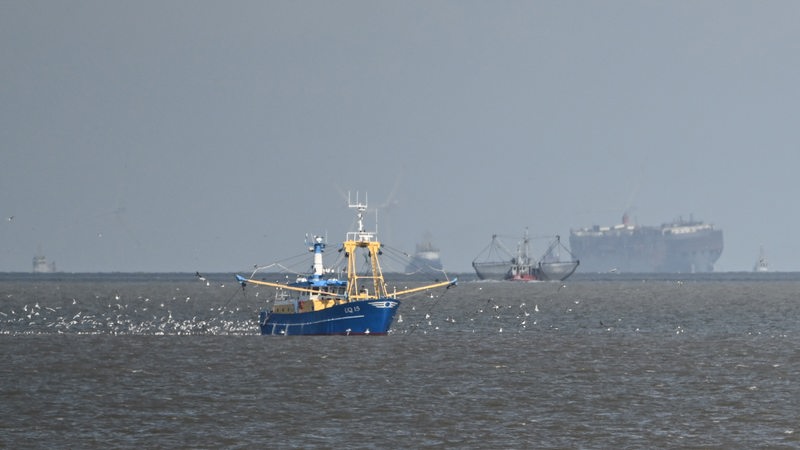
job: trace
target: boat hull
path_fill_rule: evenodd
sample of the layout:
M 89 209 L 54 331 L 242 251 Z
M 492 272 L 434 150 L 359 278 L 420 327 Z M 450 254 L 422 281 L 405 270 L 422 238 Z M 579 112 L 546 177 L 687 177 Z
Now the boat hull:
M 369 300 L 356 301 L 334 306 L 323 310 L 292 314 L 284 313 L 268 313 L 264 311 L 260 312 L 259 322 L 262 335 L 383 335 L 387 334 L 400 303 L 397 299 L 381 298 Z
M 414 255 L 409 263 L 406 267 L 406 272 L 409 273 L 434 274 L 441 274 L 443 270 L 443 266 L 438 254 L 434 254 L 430 251 L 425 254 L 418 254 Z

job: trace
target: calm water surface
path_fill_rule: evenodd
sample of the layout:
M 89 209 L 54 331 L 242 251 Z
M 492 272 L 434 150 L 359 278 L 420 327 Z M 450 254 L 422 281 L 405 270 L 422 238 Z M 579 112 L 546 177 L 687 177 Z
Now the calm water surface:
M 391 334 L 383 337 L 259 337 L 255 315 L 273 294 L 266 287 L 244 291 L 227 278 L 201 283 L 189 276 L 157 279 L 77 276 L 41 278 L 0 277 L 0 396 L 0 448 L 106 448 L 110 447 L 171 448 L 623 448 L 795 448 L 800 447 L 800 416 L 796 405 L 800 395 L 800 276 L 761 278 L 718 277 L 675 279 L 577 279 L 566 284 L 465 282 L 455 288 L 404 301 Z

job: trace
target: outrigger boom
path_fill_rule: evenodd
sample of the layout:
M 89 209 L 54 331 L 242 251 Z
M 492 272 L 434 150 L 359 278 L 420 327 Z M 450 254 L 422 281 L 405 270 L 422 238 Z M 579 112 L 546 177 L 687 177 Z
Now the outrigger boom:
M 393 292 L 390 296 L 404 295 L 422 291 L 436 288 L 441 287 L 445 287 L 449 289 L 449 287 L 457 285 L 457 277 L 452 280 L 424 286 L 400 291 Z
M 242 285 L 251 284 L 260 285 L 299 292 L 308 293 L 322 294 L 326 296 L 347 299 L 348 295 L 342 295 L 330 292 L 321 293 L 318 289 L 297 287 L 281 283 L 270 282 L 266 281 L 250 279 L 237 274 L 235 279 Z M 399 296 L 442 287 L 448 288 L 457 285 L 458 278 L 453 278 L 455 279 L 429 285 L 397 291 L 387 292 L 387 298 L 395 298 Z
M 319 289 L 297 287 L 285 284 L 251 279 L 237 274 L 236 277 L 237 281 L 243 286 L 249 283 L 250 284 L 260 285 L 278 288 L 288 290 L 306 293 L 319 293 Z M 347 296 L 329 292 L 325 292 L 326 296 L 341 298 L 345 298 Z

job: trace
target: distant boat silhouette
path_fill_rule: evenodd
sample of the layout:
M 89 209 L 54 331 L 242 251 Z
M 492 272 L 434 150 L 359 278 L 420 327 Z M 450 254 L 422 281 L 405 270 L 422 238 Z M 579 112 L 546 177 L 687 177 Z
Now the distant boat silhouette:
M 39 249 L 36 254 L 33 258 L 33 273 L 51 273 L 56 272 L 55 262 L 48 262 L 46 258 L 42 253 L 41 249 Z
M 760 251 L 759 256 L 754 266 L 753 271 L 761 273 L 769 271 L 769 266 L 767 258 L 766 258 L 764 250 L 762 245 Z

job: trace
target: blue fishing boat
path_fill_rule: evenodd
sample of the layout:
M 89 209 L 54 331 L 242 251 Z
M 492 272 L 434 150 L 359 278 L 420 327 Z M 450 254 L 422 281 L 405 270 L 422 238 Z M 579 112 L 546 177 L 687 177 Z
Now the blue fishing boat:
M 448 288 L 456 284 L 456 279 L 402 290 L 394 289 L 390 291 L 384 279 L 379 258 L 382 254 L 382 244 L 378 241 L 376 232 L 365 231 L 364 214 L 367 208 L 366 201 L 353 203 L 348 198 L 348 206 L 357 211 L 357 231 L 347 233 L 339 252 L 343 252 L 346 268 L 344 280 L 331 275 L 333 271 L 324 267 L 322 255 L 327 245 L 322 237 L 315 236 L 308 248 L 313 254 L 313 262 L 310 274 L 298 277 L 295 281 L 288 283 L 278 283 L 255 279 L 257 270 L 249 277 L 235 275 L 243 287 L 249 284 L 274 287 L 282 294 L 276 297 L 270 310 L 259 312 L 259 324 L 262 335 L 384 335 L 388 333 L 400 303 L 399 297 L 441 287 Z M 358 272 L 357 261 L 367 261 L 367 269 Z

